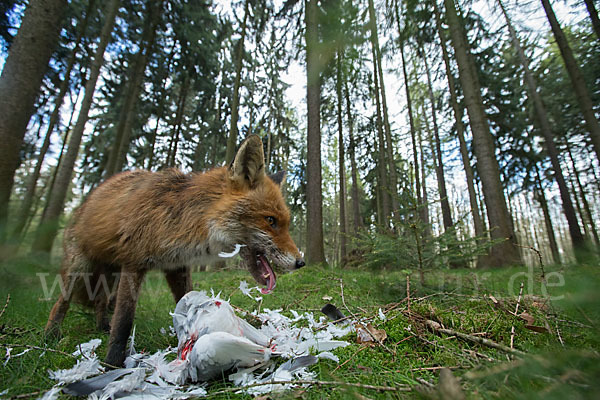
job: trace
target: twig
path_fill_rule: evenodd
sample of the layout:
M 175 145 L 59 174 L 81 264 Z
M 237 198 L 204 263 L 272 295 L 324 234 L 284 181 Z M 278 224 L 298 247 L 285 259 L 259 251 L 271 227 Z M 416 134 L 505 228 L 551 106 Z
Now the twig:
M 442 366 L 433 366 L 435 367 L 430 367 L 414 368 L 410 370 L 411 372 L 422 371 L 435 371 L 440 370 L 445 368 L 447 369 L 454 370 L 462 368 L 461 366 L 448 366 L 450 367 Z
M 514 315 L 518 317 L 518 311 L 520 303 L 523 290 L 523 282 L 521 282 L 519 294 L 516 305 Z M 512 326 L 511 331 L 510 346 L 511 347 L 509 348 L 514 349 L 514 343 L 515 329 L 514 320 Z
M 6 310 L 9 304 L 10 300 L 10 294 L 8 294 L 7 297 L 6 302 L 1 312 L 0 313 L 0 318 L 2 317 Z
M 407 308 L 409 315 L 411 311 L 410 306 L 410 275 L 406 275 L 406 288 Z
M 37 391 L 35 392 L 27 393 L 16 395 L 9 397 L 9 399 L 15 399 L 32 398 L 38 396 L 44 392 L 42 391 Z
M 265 321 L 263 321 L 256 315 L 255 315 L 248 311 L 242 308 L 232 304 L 230 304 L 235 310 L 241 313 L 245 314 L 245 316 L 248 316 L 256 320 L 262 324 Z
M 484 338 L 463 333 L 455 331 L 450 329 L 442 328 L 440 324 L 434 321 L 427 320 L 425 324 L 433 330 L 437 332 L 443 333 L 447 335 L 456 336 L 464 340 L 473 342 L 505 352 L 511 354 L 519 356 L 524 356 L 527 354 L 517 349 L 513 349 L 503 345 Z
M 345 301 L 344 291 L 343 280 L 342 278 L 339 278 L 340 284 L 341 296 L 343 304 L 346 309 L 351 315 L 354 318 L 356 318 L 355 314 L 350 310 Z
M 304 296 L 304 297 L 289 304 L 284 307 L 284 311 L 286 311 L 288 310 L 295 305 L 300 303 L 306 299 L 311 293 L 316 291 L 318 289 L 311 289 L 309 290 L 308 290 Z
M 559 340 L 560 344 L 561 342 L 562 347 L 565 347 L 565 345 L 561 336 L 560 331 L 558 327 L 558 321 L 556 324 L 556 330 L 557 336 Z
M 339 369 L 354 358 L 357 354 L 367 348 L 369 346 L 363 345 L 351 356 L 345 361 L 341 364 L 336 367 L 332 372 L 332 373 L 338 370 Z
M 273 381 L 257 383 L 239 387 L 227 388 L 207 395 L 211 397 L 227 393 L 242 391 L 253 387 L 271 385 L 282 385 L 287 384 L 302 385 L 306 384 L 308 385 L 331 386 L 345 386 L 382 391 L 388 391 L 392 392 L 394 391 L 409 392 L 413 390 L 412 386 L 399 384 L 395 386 L 380 386 L 357 383 L 337 381 L 300 380 L 291 380 L 289 381 Z
M 72 354 L 62 351 L 56 349 L 40 347 L 39 346 L 19 344 L 0 344 L 0 346 L 7 348 L 10 347 L 20 347 L 37 350 L 46 351 L 57 353 L 74 359 L 78 358 Z M 119 367 L 106 363 L 102 361 L 99 361 L 100 364 L 106 367 L 113 369 L 118 369 Z
M 435 386 L 435 385 L 428 381 L 422 378 L 418 377 L 414 379 L 415 380 L 427 387 L 432 388 L 436 387 Z
M 529 249 L 533 251 L 537 254 L 540 264 L 541 274 L 541 278 L 544 285 L 545 286 L 546 279 L 545 274 L 544 265 L 541 253 L 539 250 L 531 246 L 527 246 L 518 244 L 516 243 L 512 243 L 517 246 L 525 249 Z

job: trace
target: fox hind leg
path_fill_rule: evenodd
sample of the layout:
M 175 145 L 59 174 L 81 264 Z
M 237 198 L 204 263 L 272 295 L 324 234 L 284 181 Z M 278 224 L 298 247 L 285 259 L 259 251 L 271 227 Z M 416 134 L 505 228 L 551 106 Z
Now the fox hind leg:
M 113 273 L 113 268 L 103 264 L 94 266 L 93 286 L 95 291 L 95 295 L 93 299 L 93 303 L 96 320 L 96 328 L 100 331 L 110 332 L 109 313 L 109 308 L 111 300 L 115 298 L 118 275 Z

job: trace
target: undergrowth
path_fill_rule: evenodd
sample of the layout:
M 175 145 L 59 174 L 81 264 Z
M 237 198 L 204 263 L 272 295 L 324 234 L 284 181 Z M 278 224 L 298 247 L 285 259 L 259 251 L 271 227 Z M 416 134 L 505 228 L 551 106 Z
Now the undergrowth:
M 334 350 L 340 359 L 339 364 L 324 359 L 313 367 L 318 380 L 357 383 L 364 387 L 336 385 L 312 386 L 287 393 L 282 397 L 311 399 L 330 398 L 445 398 L 437 385 L 441 367 L 451 368 L 467 398 L 597 398 L 600 394 L 600 366 L 598 326 L 600 319 L 600 296 L 597 291 L 600 275 L 596 267 L 583 265 L 569 268 L 546 267 L 546 282 L 541 282 L 539 270 L 520 268 L 496 270 L 440 270 L 427 273 L 424 287 L 420 285 L 418 277 L 407 271 L 368 271 L 356 269 L 326 269 L 308 266 L 292 274 L 279 276 L 277 289 L 259 305 L 238 290 L 240 279 L 252 284 L 250 275 L 244 271 L 233 270 L 193 273 L 195 290 L 213 290 L 241 309 L 251 310 L 257 307 L 318 313 L 325 303 L 335 304 L 342 312 L 369 319 L 373 326 L 386 332 L 385 346 L 358 344 L 354 333 L 345 338 L 352 345 Z M 101 356 L 106 352 L 107 335 L 96 331 L 93 313 L 73 304 L 63 324 L 63 337 L 59 342 L 46 341 L 43 328 L 56 296 L 45 300 L 39 272 L 50 288 L 57 269 L 53 266 L 43 267 L 26 259 L 0 265 L 0 308 L 10 293 L 10 300 L 0 318 L 0 350 L 4 356 L 7 347 L 13 347 L 12 356 L 0 370 L 0 391 L 6 397 L 30 394 L 35 398 L 54 384 L 46 371 L 72 367 L 74 359 L 62 353 L 72 353 L 78 344 L 99 337 L 104 342 L 98 350 Z M 136 350 L 151 352 L 177 345 L 176 338 L 168 334 L 174 302 L 162 274 L 153 271 L 146 279 L 136 314 Z M 514 347 L 526 353 L 523 358 L 452 335 L 432 331 L 426 321 L 433 321 L 452 331 L 478 337 L 509 347 L 514 326 Z M 225 379 L 210 383 L 209 393 L 231 387 Z M 521 281 L 524 285 L 518 314 L 525 313 L 526 319 L 514 315 Z M 394 388 L 408 388 L 407 391 L 385 391 L 369 389 L 366 385 Z M 213 398 L 251 398 L 246 395 L 227 393 Z M 379 308 L 385 315 L 385 321 L 379 317 Z M 29 348 L 26 354 L 14 356 Z M 410 301 L 406 288 L 410 286 Z

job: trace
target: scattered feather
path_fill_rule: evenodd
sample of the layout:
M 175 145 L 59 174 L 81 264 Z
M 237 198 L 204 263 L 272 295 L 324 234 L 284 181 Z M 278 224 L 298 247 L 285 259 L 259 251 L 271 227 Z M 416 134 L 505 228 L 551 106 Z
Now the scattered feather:
M 241 248 L 246 246 L 241 244 L 237 244 L 236 243 L 235 248 L 232 252 L 228 253 L 226 252 L 222 252 L 218 253 L 218 256 L 222 258 L 229 258 L 233 257 L 238 254 Z
M 89 359 L 83 358 L 84 359 L 79 359 L 73 367 L 69 369 L 63 369 L 56 371 L 48 371 L 50 378 L 58 381 L 62 384 L 66 384 L 79 381 L 102 372 L 103 370 L 98 359 L 94 358 Z
M 48 398 L 55 398 L 64 386 L 65 393 L 73 395 L 87 395 L 90 400 L 103 400 L 111 398 L 138 399 L 176 399 L 208 395 L 205 386 L 199 383 L 222 375 L 226 370 L 234 369 L 229 378 L 237 387 L 260 383 L 267 384 L 250 388 L 244 388 L 243 392 L 256 396 L 273 392 L 277 393 L 297 386 L 297 384 L 268 384 L 272 381 L 311 380 L 317 375 L 307 368 L 322 359 L 340 362 L 331 351 L 336 348 L 347 346 L 348 342 L 337 339 L 355 331 L 353 323 L 332 324 L 323 315 L 317 319 L 310 311 L 303 314 L 290 310 L 292 317 L 283 314 L 281 309 L 272 310 L 267 308 L 253 313 L 262 323 L 261 328 L 256 328 L 235 314 L 233 307 L 218 294 L 192 291 L 182 298 L 172 313 L 173 325 L 170 329 L 178 339 L 178 349 L 169 348 L 152 354 L 136 353 L 134 346 L 135 329 L 130 339 L 129 354 L 125 361 L 125 368 L 111 371 L 98 375 L 102 371 L 94 351 L 100 343 L 99 338 L 81 345 L 76 353 L 80 358 L 72 369 L 49 372 L 52 378 L 58 380 L 57 386 L 47 393 Z M 241 282 L 240 289 L 243 293 L 252 297 L 246 282 Z M 169 362 L 165 356 L 176 352 L 178 358 Z M 277 367 L 276 357 L 288 359 Z
M 247 282 L 245 281 L 240 281 L 239 290 L 245 295 L 255 300 L 255 301 L 259 301 L 263 299 L 262 298 L 261 296 L 256 297 L 252 296 L 251 292 L 252 290 L 256 290 L 257 292 L 261 293 L 261 289 L 257 286 L 251 287 L 252 288 L 249 287 Z
M 86 358 L 91 358 L 94 353 L 96 349 L 101 343 L 101 339 L 97 338 L 96 338 L 84 343 L 78 345 L 76 351 L 75 351 L 71 354 L 76 357 L 82 355 Z

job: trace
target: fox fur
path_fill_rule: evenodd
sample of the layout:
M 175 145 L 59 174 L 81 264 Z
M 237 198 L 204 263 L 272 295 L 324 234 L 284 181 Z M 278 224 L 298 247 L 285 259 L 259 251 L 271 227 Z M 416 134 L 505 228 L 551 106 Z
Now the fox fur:
M 73 288 L 70 292 L 64 290 L 51 311 L 46 328 L 48 334 L 59 335 L 61 324 L 72 300 L 95 307 L 97 328 L 111 330 L 106 362 L 119 367 L 124 362 L 126 343 L 132 327 L 138 297 L 145 273 L 153 268 L 163 270 L 176 302 L 192 288 L 189 265 L 205 264 L 218 260 L 219 252 L 231 252 L 237 243 L 243 245 L 240 252 L 242 263 L 259 283 L 273 285 L 260 262 L 267 257 L 281 270 L 290 271 L 305 264 L 289 233 L 290 215 L 281 193 L 282 172 L 271 177 L 266 175 L 262 142 L 258 136 L 252 135 L 241 144 L 232 165 L 201 173 L 186 174 L 174 169 L 154 173 L 140 170 L 120 173 L 110 178 L 94 190 L 74 215 L 64 234 L 64 254 L 61 272 L 63 288 Z M 98 290 L 90 296 L 89 288 L 98 288 L 100 279 L 106 279 L 106 286 L 117 290 Z M 112 319 L 109 325 L 108 310 L 112 297 L 115 304 Z

